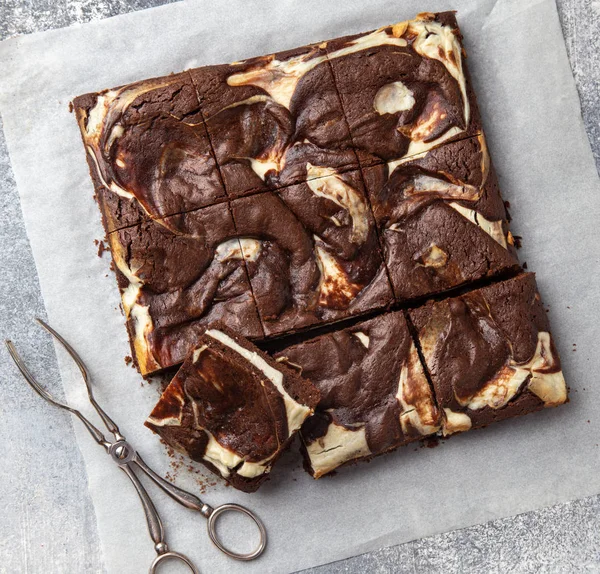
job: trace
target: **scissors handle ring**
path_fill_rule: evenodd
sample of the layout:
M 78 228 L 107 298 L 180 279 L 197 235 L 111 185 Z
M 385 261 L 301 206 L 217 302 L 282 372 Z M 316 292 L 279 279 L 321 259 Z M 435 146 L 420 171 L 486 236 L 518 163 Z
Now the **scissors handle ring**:
M 267 540 L 266 530 L 261 520 L 250 510 L 240 505 L 231 503 L 232 504 L 224 504 L 213 509 L 208 518 L 207 528 L 210 539 L 216 547 L 228 556 L 237 560 L 248 561 L 255 559 L 262 554 L 266 546 Z M 237 553 L 227 548 L 221 541 L 218 536 L 216 529 L 216 524 L 219 516 L 227 512 L 238 512 L 244 514 L 252 519 L 258 528 L 260 537 L 259 543 L 255 550 L 249 553 Z
M 149 570 L 149 574 L 156 574 L 157 569 L 161 562 L 171 559 L 176 560 L 182 562 L 187 565 L 190 570 L 193 574 L 200 574 L 199 570 L 196 568 L 189 558 L 182 554 L 174 551 L 167 551 L 157 555 L 151 565 Z

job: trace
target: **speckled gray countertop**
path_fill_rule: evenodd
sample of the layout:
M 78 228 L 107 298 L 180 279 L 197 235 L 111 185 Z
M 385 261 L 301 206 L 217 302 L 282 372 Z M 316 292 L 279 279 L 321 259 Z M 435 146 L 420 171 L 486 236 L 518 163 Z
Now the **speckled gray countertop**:
M 0 350 L 0 434 L 3 438 L 3 458 L 0 470 L 0 573 L 92 573 L 104 571 L 98 541 L 93 507 L 88 494 L 84 466 L 73 435 L 71 418 L 50 408 L 44 414 L 47 425 L 43 430 L 28 423 L 38 412 L 38 400 L 18 377 L 5 352 Z M 600 572 L 600 495 L 574 502 L 420 540 L 305 571 L 313 574 L 330 573 L 377 573 L 400 572 L 420 573 L 549 572 Z M 59 379 L 53 348 L 49 340 L 31 328 L 31 318 L 45 315 L 34 263 L 25 231 L 3 134 L 0 130 L 0 339 L 14 337 L 28 362 L 51 384 Z M 581 100 L 584 121 L 597 164 L 600 169 L 600 0 L 557 0 L 570 60 Z M 89 21 L 167 3 L 162 0 L 0 0 L 0 39 Z M 54 454 L 53 462 L 41 464 L 32 453 L 40 444 Z

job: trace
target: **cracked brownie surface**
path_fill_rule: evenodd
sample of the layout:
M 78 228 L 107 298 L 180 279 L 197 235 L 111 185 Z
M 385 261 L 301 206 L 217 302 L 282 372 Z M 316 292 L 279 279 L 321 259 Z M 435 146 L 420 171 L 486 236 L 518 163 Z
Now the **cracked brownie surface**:
M 378 455 L 414 440 L 436 433 L 441 427 L 441 417 L 402 312 L 393 312 L 289 347 L 277 354 L 277 360 L 296 368 L 321 391 L 321 399 L 314 415 L 306 420 L 302 428 L 303 450 L 308 469 L 314 477 L 318 478 L 349 462 Z
M 448 435 L 567 401 L 567 390 L 533 275 L 521 273 L 508 216 L 485 140 L 455 13 L 422 13 L 413 19 L 362 33 L 228 64 L 208 66 L 76 98 L 74 106 L 116 270 L 134 358 L 143 376 L 183 363 L 146 424 L 167 441 L 243 490 L 256 490 L 300 426 L 307 469 L 316 479 L 349 462 L 369 458 L 432 434 Z M 279 351 L 278 360 L 301 372 L 301 377 L 254 348 L 247 338 Z M 220 341 L 209 333 L 226 333 Z
M 174 448 L 181 451 L 223 477 L 236 488 L 248 492 L 255 491 L 267 478 L 273 466 L 307 417 L 311 415 L 319 398 L 319 392 L 311 383 L 299 377 L 285 365 L 278 363 L 222 324 L 213 324 L 196 342 L 193 349 L 161 397 L 145 424 Z
M 526 273 L 509 280 L 493 284 L 457 297 L 429 303 L 421 308 L 410 311 L 410 318 L 416 330 L 419 345 L 434 387 L 437 401 L 444 414 L 443 433 L 448 434 L 486 425 L 493 422 L 564 403 L 567 399 L 567 390 L 558 355 L 550 332 L 548 319 L 537 290 L 534 273 Z

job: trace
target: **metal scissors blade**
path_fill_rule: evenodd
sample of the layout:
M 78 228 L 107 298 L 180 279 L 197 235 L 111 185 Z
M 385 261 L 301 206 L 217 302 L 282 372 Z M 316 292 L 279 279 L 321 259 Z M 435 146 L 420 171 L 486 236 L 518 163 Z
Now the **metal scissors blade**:
M 51 404 L 65 410 L 78 417 L 97 443 L 104 447 L 113 460 L 132 482 L 141 501 L 146 517 L 149 532 L 154 544 L 157 555 L 152 564 L 149 573 L 153 574 L 160 563 L 169 558 L 181 561 L 189 567 L 193 574 L 198 574 L 198 570 L 185 555 L 169 550 L 164 538 L 165 534 L 161 519 L 147 491 L 134 470 L 139 469 L 173 499 L 187 508 L 200 512 L 207 520 L 208 534 L 213 544 L 228 556 L 241 561 L 253 560 L 262 554 L 266 546 L 267 539 L 266 530 L 262 522 L 252 511 L 238 504 L 224 504 L 214 509 L 196 496 L 170 483 L 151 469 L 121 433 L 116 424 L 95 400 L 88 370 L 82 360 L 70 344 L 50 326 L 39 318 L 35 320 L 62 345 L 77 365 L 85 382 L 89 400 L 106 427 L 116 437 L 113 442 L 108 441 L 102 432 L 78 410 L 57 400 L 43 387 L 39 384 L 27 367 L 10 340 L 5 341 L 9 353 L 25 379 L 38 395 Z M 244 514 L 253 520 L 258 529 L 260 537 L 258 545 L 254 551 L 247 553 L 239 553 L 227 548 L 218 536 L 216 526 L 218 518 L 227 512 L 236 512 Z

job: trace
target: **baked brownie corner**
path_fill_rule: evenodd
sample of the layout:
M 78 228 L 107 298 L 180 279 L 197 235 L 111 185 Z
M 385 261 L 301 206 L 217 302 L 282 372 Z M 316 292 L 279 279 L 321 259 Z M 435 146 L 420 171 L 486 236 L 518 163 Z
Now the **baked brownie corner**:
M 319 398 L 319 391 L 292 370 L 275 362 L 242 337 L 225 327 L 211 326 L 199 339 L 145 423 L 169 445 L 182 452 L 224 478 L 234 487 L 247 492 L 255 491 L 268 477 L 273 465 L 292 440 L 306 418 L 311 415 Z
M 492 422 L 562 404 L 567 401 L 567 389 L 561 368 L 560 360 L 550 333 L 548 319 L 542 305 L 533 274 L 524 273 L 514 278 L 493 284 L 457 297 L 429 303 L 421 308 L 410 311 L 410 317 L 417 331 L 420 347 L 433 383 L 436 398 L 445 415 L 444 435 L 487 425 Z

